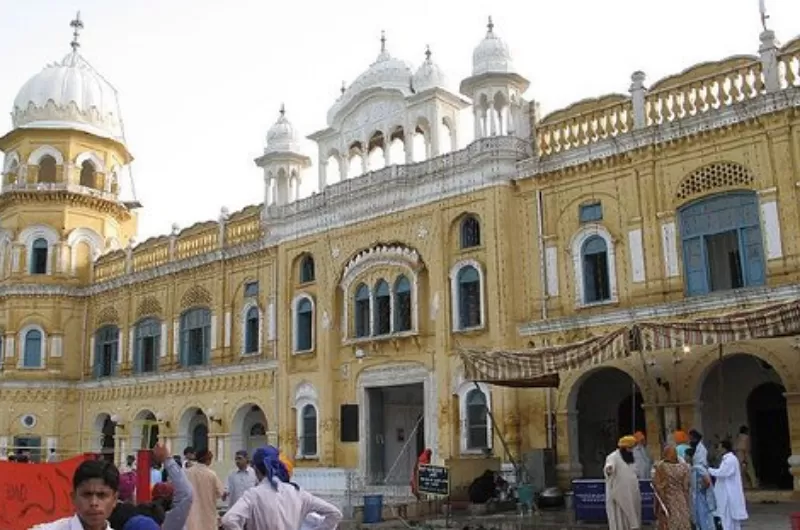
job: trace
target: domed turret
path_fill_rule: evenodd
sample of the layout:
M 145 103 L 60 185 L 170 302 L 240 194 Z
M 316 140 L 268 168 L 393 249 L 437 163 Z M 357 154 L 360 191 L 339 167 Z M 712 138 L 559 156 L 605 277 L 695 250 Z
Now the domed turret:
M 48 65 L 24 84 L 15 98 L 12 111 L 12 123 L 14 128 L 57 129 L 68 129 L 81 131 L 123 142 L 123 135 L 116 90 L 79 54 L 78 30 L 83 27 L 79 18 L 72 22 L 75 29 L 75 37 L 71 44 L 73 50 L 60 61 Z
M 489 17 L 486 36 L 476 48 L 473 53 L 473 64 L 472 75 L 476 76 L 489 73 L 515 73 L 512 57 L 508 45 L 494 33 L 494 25 L 491 17 Z
M 413 87 L 417 93 L 434 88 L 447 88 L 447 78 L 443 71 L 431 58 L 432 53 L 429 46 L 426 50 L 426 59 L 420 66 L 414 75 L 413 82 Z
M 279 117 L 275 124 L 270 128 L 267 134 L 265 153 L 273 152 L 296 153 L 300 153 L 300 146 L 294 128 L 285 116 L 285 108 L 282 104 Z

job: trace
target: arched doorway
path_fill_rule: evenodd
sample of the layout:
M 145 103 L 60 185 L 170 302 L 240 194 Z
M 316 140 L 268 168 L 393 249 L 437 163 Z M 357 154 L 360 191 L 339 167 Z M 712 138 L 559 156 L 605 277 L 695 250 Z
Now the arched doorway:
M 158 443 L 159 435 L 159 428 L 155 414 L 151 411 L 146 409 L 139 412 L 135 418 L 133 424 L 132 439 L 131 450 L 147 449 L 151 449 Z
M 753 463 L 760 486 L 770 488 L 792 488 L 792 479 L 788 472 L 787 460 L 791 454 L 791 442 L 786 404 L 783 394 L 785 390 L 779 375 L 770 364 L 753 355 L 737 353 L 725 356 L 711 365 L 701 383 L 698 400 L 702 403 L 700 422 L 712 465 L 717 462 L 716 446 L 722 439 L 729 439 L 735 442 L 741 427 L 746 426 L 750 428 Z
M 236 451 L 244 449 L 251 455 L 255 449 L 267 444 L 267 432 L 268 424 L 266 416 L 262 408 L 258 405 L 251 403 L 240 406 L 234 415 L 232 425 L 231 444 L 231 459 Z
M 772 382 L 764 383 L 752 390 L 747 399 L 747 415 L 749 422 L 751 437 L 751 447 L 754 466 L 762 489 L 793 489 L 793 480 L 787 461 L 791 453 L 787 407 L 784 386 Z
M 577 440 L 570 440 L 570 452 L 578 455 L 584 477 L 602 477 L 606 456 L 616 448 L 619 438 L 639 430 L 646 431 L 645 413 L 642 407 L 642 396 L 640 390 L 630 375 L 617 368 L 606 367 L 590 371 L 575 383 L 569 397 L 570 421 L 574 424 L 570 432 L 577 434 Z
M 209 426 L 208 419 L 204 412 L 199 407 L 191 407 L 184 412 L 179 422 L 179 430 L 180 436 L 179 441 L 182 446 L 179 450 L 182 452 L 186 447 L 190 446 L 196 451 L 203 449 L 209 449 Z
M 111 462 L 114 462 L 116 425 L 111 419 L 110 414 L 104 413 L 97 416 L 95 423 L 95 430 L 98 442 L 95 450 L 105 459 Z

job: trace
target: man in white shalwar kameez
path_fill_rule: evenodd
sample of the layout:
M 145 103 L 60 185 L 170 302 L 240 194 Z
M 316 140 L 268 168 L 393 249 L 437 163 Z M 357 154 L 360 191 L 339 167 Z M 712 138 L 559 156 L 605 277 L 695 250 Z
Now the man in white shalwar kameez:
M 748 515 L 742 483 L 740 464 L 738 458 L 733 452 L 732 443 L 728 440 L 722 440 L 721 445 L 724 452 L 719 468 L 709 468 L 708 471 L 711 476 L 716 477 L 716 482 L 714 490 L 717 506 L 716 516 L 721 519 L 723 530 L 741 530 L 742 522 L 748 519 Z
M 641 496 L 639 486 L 639 482 L 634 465 L 633 449 L 637 443 L 635 436 L 625 436 L 619 440 L 617 450 L 608 455 L 605 464 L 604 470 L 606 486 L 606 509 L 610 530 L 639 530 L 641 526 Z

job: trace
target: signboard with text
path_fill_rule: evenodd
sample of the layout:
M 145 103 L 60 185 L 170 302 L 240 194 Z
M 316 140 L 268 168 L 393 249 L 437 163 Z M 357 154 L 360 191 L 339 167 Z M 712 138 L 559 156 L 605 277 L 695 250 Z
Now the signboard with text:
M 425 465 L 420 465 L 418 475 L 418 491 L 423 494 L 445 496 L 449 496 L 450 492 L 449 475 L 449 469 L 443 466 Z

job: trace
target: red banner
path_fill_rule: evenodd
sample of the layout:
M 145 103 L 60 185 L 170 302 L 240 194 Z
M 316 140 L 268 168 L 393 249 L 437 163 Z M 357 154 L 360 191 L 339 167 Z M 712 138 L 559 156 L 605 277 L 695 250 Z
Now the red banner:
M 0 530 L 27 530 L 34 525 L 51 522 L 74 514 L 72 499 L 72 479 L 75 471 L 81 462 L 95 457 L 92 455 L 84 455 L 61 462 L 49 464 L 35 464 L 0 461 Z

